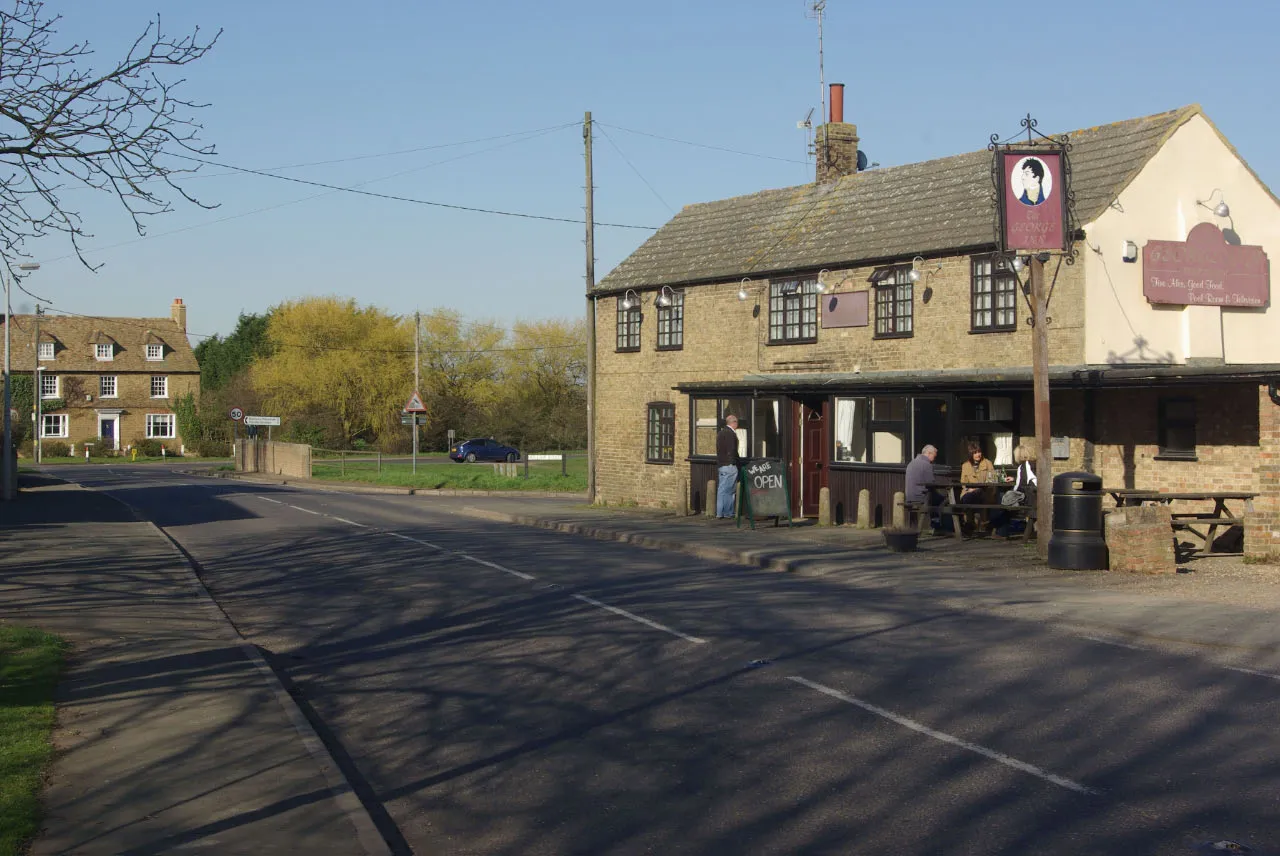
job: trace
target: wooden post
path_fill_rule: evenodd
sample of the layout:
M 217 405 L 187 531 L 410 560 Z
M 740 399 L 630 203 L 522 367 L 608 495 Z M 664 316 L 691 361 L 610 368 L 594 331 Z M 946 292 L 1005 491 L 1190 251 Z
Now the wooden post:
M 1037 550 L 1041 559 L 1047 559 L 1052 528 L 1052 457 L 1050 411 L 1049 358 L 1046 297 L 1044 278 L 1044 262 L 1041 256 L 1032 256 L 1030 266 L 1033 337 L 1032 355 L 1034 412 L 1037 447 Z

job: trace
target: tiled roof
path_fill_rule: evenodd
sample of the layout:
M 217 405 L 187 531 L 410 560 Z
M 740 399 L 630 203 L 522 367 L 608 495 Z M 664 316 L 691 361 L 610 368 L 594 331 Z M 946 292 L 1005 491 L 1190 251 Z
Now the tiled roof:
M 599 283 L 596 292 L 722 280 L 807 268 L 834 267 L 995 244 L 990 152 L 984 150 L 925 162 L 861 172 L 824 185 L 809 184 L 687 206 Z M 1071 132 L 1070 138 L 1077 221 L 1084 225 L 1100 215 L 1179 126 L 1202 111 L 1197 104 L 1174 111 Z
M 39 319 L 41 341 L 55 341 L 55 360 L 40 362 L 48 370 L 61 372 L 114 373 L 138 372 L 161 373 L 199 372 L 199 366 L 186 335 L 171 318 L 86 318 L 46 315 Z M 34 338 L 37 317 L 33 315 L 14 315 L 11 333 L 11 359 L 14 372 L 31 372 L 35 362 Z M 99 361 L 94 358 L 95 343 L 115 344 L 113 361 Z M 165 344 L 163 361 L 147 361 L 145 346 L 149 344 Z M 0 336 L 5 323 L 0 320 Z

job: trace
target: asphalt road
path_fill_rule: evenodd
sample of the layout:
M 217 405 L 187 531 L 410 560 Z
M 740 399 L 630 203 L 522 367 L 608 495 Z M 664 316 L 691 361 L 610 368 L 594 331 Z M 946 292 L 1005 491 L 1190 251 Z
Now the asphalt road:
M 1266 676 L 1230 671 L 1194 657 L 1106 644 L 1037 623 L 945 608 L 927 596 L 862 589 L 824 578 L 798 578 L 454 515 L 446 504 L 413 497 L 351 495 L 195 479 L 155 466 L 60 467 L 57 474 L 109 492 L 164 528 L 196 559 L 208 588 L 243 634 L 267 652 L 351 775 L 396 852 L 464 854 L 1187 854 L 1209 841 L 1235 840 L 1267 853 L 1280 842 L 1280 684 Z

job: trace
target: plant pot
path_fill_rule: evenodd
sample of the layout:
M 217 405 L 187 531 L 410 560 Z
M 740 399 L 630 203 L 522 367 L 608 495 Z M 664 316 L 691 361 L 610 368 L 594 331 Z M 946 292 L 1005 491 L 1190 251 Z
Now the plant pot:
M 891 552 L 913 552 L 917 551 L 919 532 L 914 529 L 895 529 L 885 528 L 882 532 L 886 546 Z

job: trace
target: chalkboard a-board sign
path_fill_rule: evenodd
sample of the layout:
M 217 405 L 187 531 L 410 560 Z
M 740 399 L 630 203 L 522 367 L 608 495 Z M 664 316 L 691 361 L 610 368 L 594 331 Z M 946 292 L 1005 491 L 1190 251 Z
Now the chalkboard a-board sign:
M 784 515 L 788 520 L 788 526 L 792 525 L 789 487 L 785 463 L 779 458 L 748 459 L 740 468 L 739 477 L 738 526 L 744 514 L 754 529 L 756 519 L 773 517 L 777 526 Z

